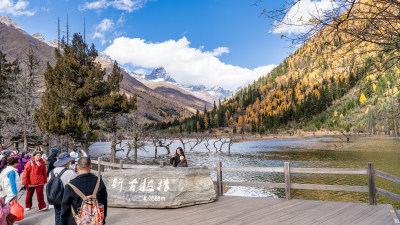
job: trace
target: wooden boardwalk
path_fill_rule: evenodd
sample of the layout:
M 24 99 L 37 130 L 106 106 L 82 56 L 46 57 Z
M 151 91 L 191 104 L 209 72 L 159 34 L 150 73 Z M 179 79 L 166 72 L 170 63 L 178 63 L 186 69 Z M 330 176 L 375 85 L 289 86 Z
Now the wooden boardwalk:
M 231 196 L 223 196 L 213 203 L 194 206 L 177 209 L 138 209 L 116 208 L 109 208 L 109 214 L 107 220 L 107 225 L 125 225 L 140 224 L 151 225 L 170 224 L 176 225 L 199 224 L 275 224 L 304 224 L 308 225 L 313 224 L 375 224 L 379 225 L 394 224 L 397 218 L 396 214 L 391 205 L 379 205 L 373 206 L 366 203 L 353 203 L 301 200 L 291 200 L 267 198 L 235 197 Z M 47 225 L 54 224 L 54 210 L 52 209 L 46 212 L 37 212 L 37 205 L 34 205 L 35 208 L 27 212 L 23 221 L 18 222 L 19 225 Z M 23 199 L 20 203 L 24 203 Z

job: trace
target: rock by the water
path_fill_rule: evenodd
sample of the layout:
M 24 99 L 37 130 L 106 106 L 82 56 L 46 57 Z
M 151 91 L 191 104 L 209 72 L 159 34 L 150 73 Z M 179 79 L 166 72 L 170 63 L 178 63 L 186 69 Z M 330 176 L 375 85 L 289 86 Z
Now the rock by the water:
M 176 208 L 199 204 L 209 203 L 215 201 L 216 195 L 213 183 L 211 179 L 208 167 L 176 168 L 168 167 L 166 168 L 121 170 L 117 170 L 103 173 L 102 177 L 107 188 L 108 196 L 108 206 L 113 207 L 140 208 Z

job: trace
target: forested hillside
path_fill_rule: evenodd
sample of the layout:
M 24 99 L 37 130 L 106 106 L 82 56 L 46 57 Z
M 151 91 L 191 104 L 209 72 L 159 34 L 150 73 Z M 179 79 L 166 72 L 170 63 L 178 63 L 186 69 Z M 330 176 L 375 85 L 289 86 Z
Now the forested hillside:
M 195 132 L 220 127 L 230 127 L 234 133 L 247 132 L 255 133 L 276 132 L 281 129 L 295 129 L 318 130 L 323 129 L 336 130 L 340 129 L 374 133 L 383 132 L 398 131 L 397 119 L 398 115 L 398 90 L 400 65 L 396 60 L 391 60 L 389 54 L 385 54 L 385 50 L 376 51 L 377 47 L 370 43 L 357 43 L 346 41 L 345 39 L 337 38 L 323 29 L 319 34 L 315 36 L 297 50 L 270 73 L 237 92 L 233 97 L 221 103 L 210 111 L 199 112 L 190 118 L 181 118 L 174 121 L 168 121 L 155 125 L 162 129 L 169 128 L 171 132 Z

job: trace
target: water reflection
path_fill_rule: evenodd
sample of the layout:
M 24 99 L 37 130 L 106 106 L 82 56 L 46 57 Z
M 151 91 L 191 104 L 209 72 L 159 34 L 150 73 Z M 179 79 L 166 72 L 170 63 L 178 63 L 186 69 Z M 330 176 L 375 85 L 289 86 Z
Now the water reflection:
M 186 152 L 189 166 L 214 166 L 220 160 L 224 166 L 279 167 L 283 167 L 283 162 L 290 162 L 291 167 L 332 168 L 366 168 L 368 162 L 373 162 L 375 169 L 400 177 L 400 139 L 381 137 L 352 137 L 350 143 L 344 143 L 337 137 L 316 137 L 312 138 L 285 140 L 253 141 L 236 143 L 232 146 L 230 157 L 225 153 L 211 153 L 202 145 L 198 145 L 192 152 Z M 293 174 L 291 178 L 293 183 L 328 184 L 363 186 L 367 185 L 367 175 L 331 175 L 309 174 Z M 292 194 L 294 198 L 309 199 L 316 199 L 332 201 L 345 201 L 368 202 L 368 193 L 297 190 L 293 190 Z M 283 174 L 278 173 L 225 172 L 223 179 L 227 181 L 277 182 L 284 182 Z M 227 195 L 238 195 L 268 197 L 285 197 L 284 190 L 263 188 L 233 187 L 228 191 Z M 149 143 L 145 152 L 139 152 L 139 164 L 157 164 L 162 160 L 168 163 L 168 156 L 165 149 L 157 148 L 160 155 L 157 159 L 153 159 L 154 147 Z M 380 178 L 376 178 L 376 186 L 400 195 L 400 185 Z M 90 149 L 90 154 L 96 156 L 109 153 L 110 143 L 94 143 Z M 390 203 L 396 208 L 400 208 L 400 203 L 378 195 L 378 203 Z M 181 144 L 176 140 L 171 147 L 171 151 Z M 122 158 L 126 155 L 122 152 L 118 152 L 117 156 Z M 210 174 L 215 179 L 215 171 Z M 226 152 L 227 148 L 222 150 Z

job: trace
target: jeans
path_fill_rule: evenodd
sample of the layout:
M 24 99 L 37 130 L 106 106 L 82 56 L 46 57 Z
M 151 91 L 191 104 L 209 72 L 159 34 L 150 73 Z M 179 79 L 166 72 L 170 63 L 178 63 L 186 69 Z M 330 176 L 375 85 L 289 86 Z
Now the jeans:
M 61 214 L 61 205 L 58 206 L 54 205 L 55 215 L 55 225 L 61 225 L 61 216 L 60 218 Z

